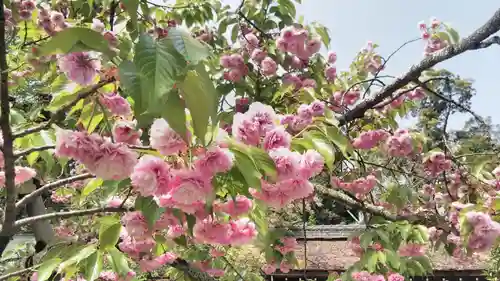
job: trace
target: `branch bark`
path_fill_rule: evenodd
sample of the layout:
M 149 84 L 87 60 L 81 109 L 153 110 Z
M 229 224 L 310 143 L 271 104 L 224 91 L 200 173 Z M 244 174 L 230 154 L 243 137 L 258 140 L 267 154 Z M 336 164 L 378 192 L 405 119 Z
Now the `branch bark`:
M 20 227 L 40 221 L 54 219 L 54 218 L 61 219 L 82 216 L 91 215 L 99 213 L 112 212 L 116 213 L 126 212 L 130 210 L 125 208 L 104 207 L 99 208 L 94 208 L 90 209 L 69 211 L 61 212 L 55 212 L 37 216 L 21 219 L 15 222 L 14 226 L 16 229 Z
M 5 184 L 6 194 L 5 217 L 0 234 L 0 257 L 5 249 L 14 233 L 12 227 L 16 218 L 16 213 L 15 204 L 17 197 L 17 192 L 14 179 L 15 177 L 15 170 L 14 163 L 15 159 L 13 153 L 13 139 L 12 130 L 10 124 L 10 102 L 8 88 L 8 66 L 7 61 L 5 33 L 6 28 L 5 24 L 4 7 L 4 0 L 0 1 L 0 86 L 0 108 L 1 112 L 0 121 L 0 126 L 2 131 L 3 141 L 3 145 L 2 149 L 4 157 Z
M 16 209 L 18 209 L 18 210 L 34 200 L 38 196 L 42 194 L 42 193 L 51 189 L 63 186 L 74 182 L 92 178 L 94 177 L 93 175 L 89 173 L 85 173 L 85 174 L 78 175 L 67 178 L 61 179 L 57 181 L 47 184 L 37 189 L 24 197 L 19 201 L 15 204 Z
M 351 110 L 339 118 L 339 125 L 344 125 L 349 122 L 363 117 L 366 111 L 372 108 L 396 91 L 414 80 L 419 78 L 422 72 L 444 61 L 470 50 L 475 50 L 482 46 L 487 47 L 491 45 L 489 40 L 494 40 L 487 38 L 500 30 L 500 9 L 498 9 L 490 19 L 482 26 L 467 37 L 462 39 L 456 44 L 450 45 L 439 51 L 426 57 L 417 64 L 413 65 L 409 70 L 390 84 L 384 87 L 373 97 L 365 99 Z
M 76 98 L 71 102 L 63 106 L 54 113 L 50 119 L 46 122 L 39 125 L 14 134 L 13 137 L 18 138 L 47 129 L 53 124 L 58 121 L 65 118 L 65 112 L 72 108 L 75 105 L 82 99 L 86 98 L 99 90 L 99 89 L 107 84 L 114 82 L 116 78 L 112 77 L 105 80 L 100 81 L 100 82 L 93 86 L 82 90 L 78 93 Z

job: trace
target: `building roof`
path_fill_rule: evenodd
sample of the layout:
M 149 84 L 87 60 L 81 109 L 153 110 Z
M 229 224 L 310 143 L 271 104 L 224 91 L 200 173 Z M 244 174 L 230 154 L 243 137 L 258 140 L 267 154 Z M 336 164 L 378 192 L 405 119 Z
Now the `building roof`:
M 359 260 L 349 247 L 347 239 L 353 233 L 364 230 L 364 225 L 355 224 L 353 225 L 315 226 L 306 228 L 307 252 L 307 270 L 343 271 Z M 488 256 L 473 256 L 465 261 L 456 259 L 443 252 L 430 252 L 428 254 L 432 262 L 434 269 L 438 271 L 458 270 L 462 271 L 481 270 L 486 267 L 486 263 L 489 258 Z M 305 265 L 304 254 L 304 237 L 303 230 L 293 230 L 299 243 L 295 251 L 296 256 L 299 262 L 299 270 L 303 270 Z

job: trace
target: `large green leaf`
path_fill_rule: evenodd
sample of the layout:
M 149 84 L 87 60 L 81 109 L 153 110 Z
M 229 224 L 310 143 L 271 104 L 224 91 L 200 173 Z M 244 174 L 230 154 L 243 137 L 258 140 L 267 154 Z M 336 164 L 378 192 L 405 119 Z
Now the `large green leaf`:
M 122 0 L 122 2 L 124 5 L 126 9 L 126 10 L 130 17 L 130 21 L 133 29 L 137 30 L 137 17 L 139 2 L 139 0 Z
M 165 105 L 164 111 L 162 112 L 162 116 L 166 119 L 171 128 L 173 129 L 181 136 L 186 140 L 187 134 L 186 121 L 186 117 L 184 104 L 179 95 L 177 90 L 173 90 L 169 95 L 169 97 Z
M 215 123 L 217 111 L 217 101 L 218 97 L 217 92 L 203 64 L 198 64 L 195 69 L 188 72 L 184 81 L 181 86 L 183 98 L 186 102 L 186 106 L 189 110 L 192 118 L 195 135 L 200 139 L 203 144 L 205 144 L 205 136 L 210 119 Z
M 118 273 L 121 276 L 125 276 L 130 270 L 130 268 L 128 264 L 127 259 L 124 254 L 117 249 L 115 248 L 110 248 L 106 250 L 109 254 L 109 262 L 114 272 Z
M 174 28 L 170 28 L 168 34 L 167 39 L 171 41 L 178 52 L 184 55 L 185 59 L 191 63 L 196 64 L 202 60 L 210 56 L 211 53 L 207 45 L 203 44 L 198 40 L 194 38 L 186 31 L 178 27 Z
M 54 54 L 66 54 L 71 52 L 92 51 L 96 51 L 101 52 L 109 56 L 113 56 L 108 43 L 102 34 L 91 29 L 82 27 L 70 27 L 59 32 L 39 48 L 39 55 L 44 56 Z
M 148 112 L 152 113 L 161 112 L 163 104 L 157 102 L 166 97 L 185 70 L 187 65 L 186 61 L 182 55 L 175 48 L 170 40 L 164 39 L 157 41 L 147 34 L 140 35 L 139 41 L 135 47 L 134 63 L 140 75 L 141 97 L 148 101 Z
M 141 211 L 145 218 L 149 226 L 152 227 L 164 211 L 164 208 L 160 208 L 157 204 L 153 197 L 138 197 L 135 202 L 135 207 L 136 209 Z
M 335 150 L 333 145 L 329 139 L 321 132 L 316 131 L 305 132 L 304 136 L 325 159 L 325 163 L 329 169 L 333 169 L 333 165 L 335 160 Z
M 120 82 L 128 96 L 132 97 L 134 104 L 134 112 L 138 115 L 146 111 L 148 103 L 148 99 L 142 95 L 142 87 L 140 74 L 137 69 L 135 65 L 130 61 L 124 61 L 118 66 L 119 72 Z
M 103 180 L 99 178 L 95 178 L 91 180 L 90 180 L 83 189 L 80 196 L 80 202 L 83 202 L 88 195 L 94 191 L 103 184 Z
M 348 158 L 349 157 L 348 152 L 349 154 L 352 150 L 352 146 L 349 140 L 339 129 L 339 128 L 332 126 L 328 126 L 326 129 L 326 133 L 330 140 L 331 141 L 337 146 L 344 156 L 344 157 Z
M 61 258 L 53 258 L 42 263 L 37 271 L 37 276 L 39 281 L 44 281 L 49 279 L 53 272 L 61 262 Z
M 92 281 L 96 280 L 99 276 L 101 272 L 103 265 L 103 255 L 101 251 L 97 251 L 92 254 L 92 255 L 88 257 L 86 261 L 85 274 L 85 279 L 88 281 Z
M 77 264 L 84 260 L 91 255 L 96 251 L 96 246 L 94 245 L 89 245 L 65 261 L 60 264 L 58 268 L 58 272 L 60 273 L 66 269 L 67 268 L 75 264 Z
M 121 224 L 119 220 L 113 217 L 106 217 L 100 220 L 99 241 L 100 249 L 105 249 L 115 247 L 119 239 L 120 232 L 122 228 Z
M 274 181 L 276 179 L 277 175 L 276 165 L 268 153 L 261 149 L 256 147 L 248 147 L 250 156 L 254 159 L 256 166 Z
M 247 151 L 237 146 L 233 146 L 229 148 L 233 153 L 235 157 L 235 164 L 243 176 L 249 187 L 256 188 L 260 189 L 260 180 L 262 176 L 257 167 L 252 157 L 248 155 Z

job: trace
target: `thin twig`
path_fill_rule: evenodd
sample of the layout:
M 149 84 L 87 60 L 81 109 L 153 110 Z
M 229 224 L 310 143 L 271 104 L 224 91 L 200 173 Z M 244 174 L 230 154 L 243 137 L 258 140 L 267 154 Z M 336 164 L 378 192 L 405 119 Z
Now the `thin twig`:
M 59 187 L 78 181 L 89 179 L 94 177 L 93 175 L 89 173 L 85 173 L 85 174 L 78 175 L 58 180 L 54 182 L 45 185 L 37 189 L 29 194 L 25 196 L 15 204 L 16 209 L 18 209 L 18 210 L 35 199 L 36 197 L 40 195 L 46 191 Z
M 53 149 L 55 148 L 55 145 L 43 145 L 45 146 L 34 147 L 24 150 L 14 153 L 14 156 L 16 159 L 20 157 L 26 156 L 34 152 L 36 152 L 43 151 Z
M 40 266 L 41 265 L 37 265 L 32 267 L 16 271 L 0 276 L 0 281 L 5 280 L 7 280 L 12 277 L 23 275 L 23 274 L 28 273 L 35 270 L 36 268 Z
M 102 208 L 95 208 L 82 210 L 78 210 L 61 212 L 55 212 L 42 215 L 35 216 L 22 219 L 15 222 L 14 226 L 16 229 L 23 226 L 27 225 L 32 224 L 39 221 L 48 220 L 57 218 L 59 219 L 82 216 L 91 215 L 99 213 L 112 212 L 126 212 L 129 210 L 124 208 L 100 207 Z
M 19 132 L 14 134 L 13 138 L 19 138 L 43 130 L 47 129 L 54 123 L 59 120 L 64 118 L 64 113 L 78 103 L 82 99 L 86 98 L 96 92 L 102 87 L 106 85 L 115 81 L 114 76 L 105 80 L 101 81 L 95 85 L 89 88 L 81 90 L 77 95 L 77 97 L 71 102 L 63 106 L 52 115 L 50 119 L 46 122 L 39 125 Z

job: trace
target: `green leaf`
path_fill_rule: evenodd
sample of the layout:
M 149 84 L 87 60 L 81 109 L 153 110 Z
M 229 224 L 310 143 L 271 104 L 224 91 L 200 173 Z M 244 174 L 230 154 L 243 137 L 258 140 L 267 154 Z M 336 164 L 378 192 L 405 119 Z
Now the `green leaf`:
M 179 95 L 177 90 L 174 90 L 169 96 L 168 100 L 166 101 L 165 108 L 162 114 L 162 117 L 165 118 L 171 128 L 175 130 L 186 142 L 188 142 L 187 137 L 186 119 L 186 115 L 185 111 L 184 104 Z
M 327 126 L 326 131 L 327 135 L 333 143 L 337 146 L 344 156 L 344 157 L 348 158 L 348 152 L 352 152 L 352 147 L 350 142 L 348 138 L 336 127 L 332 126 Z
M 331 38 L 330 38 L 328 29 L 324 26 L 320 25 L 317 25 L 314 27 L 316 32 L 320 37 L 324 45 L 328 48 L 330 47 L 330 44 Z
M 447 24 L 444 24 L 445 28 L 451 39 L 451 43 L 453 44 L 457 44 L 460 40 L 460 37 L 458 32 L 453 28 Z
M 132 98 L 134 102 L 134 112 L 138 115 L 146 111 L 148 103 L 148 97 L 142 95 L 142 89 L 141 78 L 139 73 L 136 67 L 132 62 L 128 61 L 124 61 L 118 66 L 119 72 L 120 82 L 123 86 L 125 90 L 126 94 Z
M 44 281 L 49 279 L 53 272 L 58 266 L 61 262 L 61 258 L 53 258 L 42 263 L 37 271 L 38 277 L 37 281 Z
M 367 265 L 366 265 L 369 272 L 372 272 L 376 271 L 378 260 L 379 257 L 376 251 L 370 251 L 366 253 L 365 254 L 369 255 L 367 263 Z
M 146 219 L 147 223 L 148 223 L 149 227 L 152 227 L 155 223 L 158 218 L 160 218 L 161 214 L 164 212 L 164 208 L 160 208 L 154 200 L 153 197 L 141 197 L 143 196 L 136 198 L 135 205 L 136 210 L 140 210 Z
M 75 100 L 77 96 L 78 92 L 77 91 L 71 92 L 70 92 L 65 91 L 54 94 L 52 99 L 50 103 L 45 109 L 54 112 L 56 111 L 65 105 Z
M 325 159 L 325 163 L 330 170 L 334 169 L 333 165 L 335 160 L 335 151 L 334 147 L 324 134 L 318 131 L 309 131 L 304 134 L 304 138 L 310 141 L 314 147 Z
M 236 25 L 233 25 L 233 27 L 231 31 L 231 39 L 233 43 L 235 43 L 238 37 L 239 29 L 240 31 L 238 24 L 234 24 Z
M 95 178 L 91 180 L 90 180 L 83 189 L 81 193 L 80 202 L 84 201 L 84 200 L 88 195 L 94 191 L 103 184 L 103 180 L 99 178 Z
M 130 267 L 128 265 L 127 259 L 124 254 L 117 249 L 115 248 L 110 248 L 106 250 L 109 254 L 109 260 L 112 268 L 114 272 L 118 273 L 121 276 L 126 276 L 129 271 L 130 271 Z
M 88 257 L 86 261 L 85 274 L 85 279 L 88 281 L 93 281 L 99 278 L 103 265 L 103 255 L 101 251 L 97 251 L 92 254 L 92 255 Z
M 386 249 L 384 250 L 388 265 L 391 266 L 396 272 L 399 268 L 401 263 L 399 257 L 395 252 L 388 249 Z
M 249 187 L 254 188 L 260 188 L 260 180 L 262 176 L 258 170 L 252 158 L 248 155 L 246 150 L 240 146 L 232 144 L 234 145 L 230 145 L 230 149 L 233 153 L 235 157 L 235 164 L 245 179 L 245 180 Z
M 175 47 L 178 52 L 184 56 L 185 60 L 193 64 L 196 64 L 201 61 L 212 55 L 207 45 L 203 44 L 198 40 L 194 38 L 186 31 L 178 27 L 169 29 L 167 39 L 172 41 L 173 46 Z
M 76 254 L 60 264 L 58 268 L 58 272 L 60 273 L 70 266 L 77 264 L 91 255 L 96 251 L 96 249 L 95 245 L 90 245 L 77 252 Z
M 138 28 L 137 23 L 137 13 L 139 4 L 139 0 L 122 0 L 122 2 L 124 5 L 128 14 L 129 14 L 132 27 L 133 28 L 137 31 Z
M 276 166 L 274 162 L 267 152 L 259 148 L 255 147 L 249 147 L 249 152 L 250 156 L 254 159 L 256 166 L 274 181 L 277 177 L 277 173 Z
M 108 41 L 105 40 L 104 36 L 100 33 L 91 29 L 82 27 L 72 27 L 63 30 L 54 35 L 49 41 L 41 45 L 39 49 L 39 56 L 46 56 L 54 54 L 66 54 L 71 52 L 94 51 L 101 52 L 111 57 L 114 56 L 110 49 Z
M 195 69 L 188 72 L 184 81 L 181 86 L 182 90 L 182 94 L 186 102 L 186 106 L 189 110 L 192 118 L 194 131 L 196 135 L 203 144 L 205 144 L 205 136 L 210 118 L 215 124 L 217 113 L 217 104 L 218 94 L 203 64 L 198 64 Z
M 122 228 L 121 224 L 119 220 L 113 217 L 105 217 L 108 219 L 101 219 L 100 223 L 99 236 L 99 241 L 100 249 L 105 249 L 115 247 L 119 239 L 120 233 Z
M 164 99 L 174 86 L 176 81 L 184 72 L 187 65 L 185 60 L 172 44 L 171 40 L 162 39 L 157 41 L 147 34 L 140 35 L 139 41 L 135 47 L 134 63 L 140 75 L 141 94 L 142 100 L 146 100 L 148 105 L 147 110 L 151 113 L 161 112 L 163 105 L 157 101 Z
M 360 246 L 364 249 L 366 249 L 370 246 L 374 239 L 373 239 L 375 235 L 374 234 L 374 233 L 370 231 L 371 232 L 366 232 L 362 234 L 361 233 L 360 240 Z

